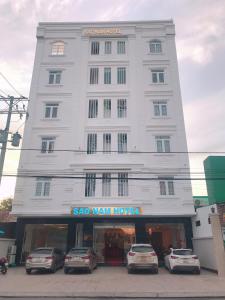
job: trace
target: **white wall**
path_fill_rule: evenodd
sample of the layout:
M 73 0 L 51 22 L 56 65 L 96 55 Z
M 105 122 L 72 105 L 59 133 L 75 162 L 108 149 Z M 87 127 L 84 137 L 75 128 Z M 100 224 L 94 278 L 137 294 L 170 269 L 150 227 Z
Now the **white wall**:
M 39 25 L 37 32 L 37 46 L 30 95 L 29 118 L 26 124 L 22 148 L 29 148 L 40 149 L 41 137 L 48 135 L 56 136 L 55 149 L 86 150 L 87 132 L 97 132 L 99 136 L 98 150 L 102 150 L 100 139 L 104 132 L 111 132 L 113 136 L 112 144 L 113 150 L 117 150 L 116 139 L 118 132 L 128 132 L 128 151 L 156 151 L 155 135 L 169 135 L 171 139 L 171 151 L 179 151 L 186 152 L 187 148 L 180 91 L 175 42 L 174 24 L 170 21 L 153 21 L 151 22 L 122 22 L 98 24 L 54 23 L 43 23 Z M 78 172 L 85 173 L 86 169 L 93 170 L 108 170 L 116 174 L 116 170 L 148 174 L 139 176 L 156 178 L 152 181 L 129 181 L 129 196 L 121 199 L 117 195 L 117 184 L 114 179 L 112 188 L 114 192 L 108 199 L 101 197 L 101 182 L 97 180 L 97 193 L 95 198 L 84 198 L 84 179 L 52 179 L 50 197 L 38 198 L 34 196 L 36 182 L 35 178 L 18 178 L 13 206 L 13 213 L 20 215 L 69 215 L 71 206 L 114 205 L 131 205 L 143 207 L 143 214 L 150 215 L 189 216 L 194 214 L 190 181 L 174 181 L 175 187 L 175 196 L 160 196 L 159 189 L 158 175 L 173 175 L 187 178 L 181 173 L 189 169 L 189 163 L 187 154 L 121 154 L 114 153 L 110 155 L 66 152 L 55 152 L 51 154 L 42 154 L 38 151 L 22 151 L 19 168 L 19 173 L 46 174 L 74 175 Z M 121 32 L 125 37 L 127 51 L 125 55 L 117 55 L 115 50 L 117 38 L 108 37 L 113 41 L 113 55 L 103 55 L 102 46 L 105 38 L 96 38 L 102 42 L 100 56 L 90 55 L 90 42 L 92 38 L 83 35 L 83 29 L 88 27 L 113 27 L 120 28 Z M 99 85 L 93 86 L 88 85 L 89 71 L 90 66 L 100 66 L 101 77 L 104 66 L 111 66 L 113 71 L 112 77 L 113 83 L 109 88 L 102 84 L 102 76 Z M 47 120 L 43 118 L 44 104 L 51 101 L 59 103 L 59 117 L 55 120 Z M 168 116 L 163 118 L 155 118 L 153 114 L 153 100 L 168 100 Z M 116 114 L 116 102 L 118 98 L 126 98 L 128 103 L 128 115 L 126 119 L 117 119 Z M 88 119 L 88 101 L 92 98 L 97 98 L 101 102 L 98 119 Z M 48 85 L 48 72 L 52 69 L 62 69 L 62 84 L 55 86 Z M 165 84 L 155 84 L 151 82 L 151 68 L 165 68 Z M 113 119 L 107 120 L 102 117 L 102 102 L 103 98 L 112 98 Z M 65 55 L 61 57 L 55 57 L 51 55 L 51 44 L 57 40 L 63 40 L 65 44 Z M 127 84 L 123 86 L 115 83 L 117 66 L 127 66 Z M 162 54 L 149 54 L 149 40 L 159 38 L 162 42 Z
M 10 246 L 14 245 L 15 241 L 14 239 L 10 239 L 0 238 L 0 258 L 2 257 L 6 257 L 7 255 L 9 246 Z

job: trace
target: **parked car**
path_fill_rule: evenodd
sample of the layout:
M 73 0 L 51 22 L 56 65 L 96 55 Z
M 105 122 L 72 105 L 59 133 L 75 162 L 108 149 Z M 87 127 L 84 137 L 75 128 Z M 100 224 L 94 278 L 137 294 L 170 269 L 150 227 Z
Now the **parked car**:
M 171 248 L 168 254 L 166 254 L 164 258 L 165 266 L 168 270 L 172 273 L 176 271 L 191 271 L 197 274 L 200 274 L 200 263 L 198 258 L 195 254 L 194 256 L 192 249 L 175 249 Z
M 52 272 L 52 273 L 56 272 L 56 270 L 64 266 L 64 259 L 65 255 L 63 251 L 59 249 L 51 247 L 47 247 L 49 248 L 37 248 L 30 253 L 26 260 L 26 266 L 25 264 L 26 272 L 27 274 L 31 274 L 32 270 L 48 270 Z
M 158 272 L 158 258 L 151 244 L 132 244 L 130 249 L 128 253 L 127 254 L 127 265 L 128 273 L 132 273 L 135 270 L 140 269 L 144 269 L 152 271 L 157 274 Z
M 92 248 L 84 247 L 75 247 L 77 248 L 72 248 L 66 256 L 65 259 L 64 269 L 64 273 L 67 274 L 72 270 L 79 269 L 84 269 L 88 271 L 90 274 L 97 266 L 97 258 L 96 254 Z

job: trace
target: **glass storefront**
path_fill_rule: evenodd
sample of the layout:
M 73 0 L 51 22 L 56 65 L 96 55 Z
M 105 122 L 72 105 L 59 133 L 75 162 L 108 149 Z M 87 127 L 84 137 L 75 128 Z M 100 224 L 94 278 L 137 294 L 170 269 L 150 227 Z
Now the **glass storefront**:
M 62 224 L 27 224 L 25 227 L 23 245 L 22 253 L 21 258 L 21 262 L 24 262 L 28 254 L 34 249 L 40 247 L 56 247 L 66 251 L 67 241 L 67 239 L 68 225 Z
M 129 249 L 130 245 L 135 242 L 135 224 L 94 224 L 93 228 L 94 238 L 94 243 L 93 247 L 98 257 L 98 262 L 107 264 L 112 265 L 122 265 L 125 261 L 126 254 Z
M 171 247 L 176 248 L 185 248 L 186 246 L 186 242 L 184 226 L 183 224 L 173 224 L 167 223 L 169 224 L 146 224 L 145 228 L 146 228 L 147 235 L 149 243 L 151 243 L 159 258 L 163 260 L 163 253 L 165 253 L 165 251 Z

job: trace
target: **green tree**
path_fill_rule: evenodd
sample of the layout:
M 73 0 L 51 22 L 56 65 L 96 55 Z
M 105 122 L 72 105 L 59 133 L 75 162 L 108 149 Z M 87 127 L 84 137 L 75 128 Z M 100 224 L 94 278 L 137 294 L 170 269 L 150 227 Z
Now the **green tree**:
M 12 203 L 13 199 L 9 197 L 10 198 L 3 199 L 0 203 L 0 211 L 11 211 L 12 209 Z

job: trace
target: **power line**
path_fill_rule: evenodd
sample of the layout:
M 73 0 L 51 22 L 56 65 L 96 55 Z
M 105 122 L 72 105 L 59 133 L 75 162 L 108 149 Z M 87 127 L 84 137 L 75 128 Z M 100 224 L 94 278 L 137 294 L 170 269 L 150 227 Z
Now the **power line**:
M 21 98 L 22 96 L 22 94 L 17 91 L 17 90 L 9 81 L 2 73 L 1 71 L 0 74 L 11 87 Z
M 167 152 L 147 151 L 134 151 L 118 152 L 118 150 L 114 150 L 108 151 L 99 150 L 95 151 L 96 152 L 92 154 L 88 154 L 87 151 L 88 150 L 72 149 L 54 149 L 53 152 L 70 152 L 81 153 L 85 153 L 89 155 L 92 155 L 96 153 L 103 153 L 107 155 L 107 154 L 114 153 L 118 153 L 122 155 L 131 153 L 132 154 L 156 154 L 161 155 L 180 154 L 225 154 L 225 151 L 175 151 Z M 7 148 L 7 150 L 20 151 L 40 151 L 41 153 L 41 149 L 39 148 L 23 148 L 21 149 Z M 1 146 L 0 148 L 1 150 Z

